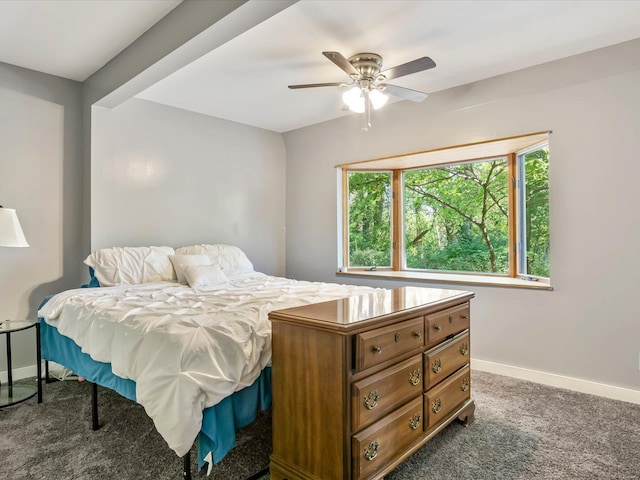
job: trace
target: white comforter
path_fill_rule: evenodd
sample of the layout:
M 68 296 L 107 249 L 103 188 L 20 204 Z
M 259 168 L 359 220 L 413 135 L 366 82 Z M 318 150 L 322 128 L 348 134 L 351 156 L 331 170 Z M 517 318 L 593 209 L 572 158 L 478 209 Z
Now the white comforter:
M 61 334 L 70 338 L 95 360 L 111 363 L 113 372 L 117 376 L 135 381 L 137 400 L 153 420 L 157 429 L 177 455 L 182 456 L 189 450 L 201 428 L 203 410 L 216 404 L 234 392 L 252 384 L 271 360 L 271 328 L 267 314 L 273 310 L 372 292 L 372 288 L 298 281 L 254 273 L 235 278 L 227 284 L 210 291 L 196 291 L 186 286 L 168 282 L 150 284 L 69 290 L 53 297 L 38 313 L 48 323 L 56 327 Z

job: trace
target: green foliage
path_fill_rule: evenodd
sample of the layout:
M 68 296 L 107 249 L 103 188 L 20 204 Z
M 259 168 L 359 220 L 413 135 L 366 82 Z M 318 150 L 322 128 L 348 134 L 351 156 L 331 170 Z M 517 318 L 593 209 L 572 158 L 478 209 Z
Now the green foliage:
M 507 250 L 508 228 L 507 163 L 505 159 L 410 171 L 404 174 L 405 239 L 407 268 L 415 268 L 454 271 L 508 273 L 508 254 Z
M 525 273 L 536 276 L 549 277 L 549 246 L 550 242 L 549 231 L 549 191 L 548 160 L 548 148 L 543 148 L 526 154 L 524 160 L 525 176 L 525 185 L 524 189 L 526 210 L 525 214 L 526 234 L 526 269 Z
M 348 177 L 349 227 L 349 266 L 391 266 L 391 173 L 349 172 Z
M 403 190 L 404 238 L 406 267 L 414 269 L 505 274 L 509 274 L 508 183 L 508 165 L 506 157 L 449 166 L 407 171 L 403 172 Z M 390 173 L 368 172 L 350 172 L 348 176 L 349 228 L 349 266 L 391 266 L 392 193 Z M 525 182 L 519 202 L 524 202 L 524 217 L 521 222 L 526 231 L 526 260 L 520 267 L 521 273 L 549 277 L 549 212 L 548 147 L 526 153 L 522 169 Z

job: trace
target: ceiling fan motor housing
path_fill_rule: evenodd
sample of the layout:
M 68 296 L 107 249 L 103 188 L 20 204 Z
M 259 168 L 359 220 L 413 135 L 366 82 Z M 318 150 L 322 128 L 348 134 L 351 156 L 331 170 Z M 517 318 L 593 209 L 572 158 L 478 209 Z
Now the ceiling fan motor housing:
M 382 67 L 382 56 L 372 53 L 359 53 L 351 56 L 348 60 L 360 74 L 361 79 L 364 79 L 372 81 L 377 79 Z

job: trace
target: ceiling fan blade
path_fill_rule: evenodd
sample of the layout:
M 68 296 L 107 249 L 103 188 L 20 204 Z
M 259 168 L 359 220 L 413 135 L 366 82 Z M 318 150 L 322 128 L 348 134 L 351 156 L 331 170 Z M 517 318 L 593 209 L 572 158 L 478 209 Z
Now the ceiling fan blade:
M 381 74 L 388 80 L 404 76 L 426 70 L 433 68 L 436 66 L 435 62 L 429 57 L 423 57 L 413 61 L 382 71 Z
M 418 102 L 422 101 L 427 98 L 428 94 L 423 92 L 393 85 L 387 84 L 381 84 L 377 86 L 379 87 L 383 93 L 389 94 L 405 99 L 410 100 L 414 102 Z
M 288 88 L 291 89 L 311 88 L 320 87 L 325 87 L 346 86 L 350 85 L 343 82 L 331 82 L 329 83 L 321 83 L 309 84 L 289 85 Z
M 333 62 L 336 65 L 340 68 L 352 78 L 357 77 L 361 74 L 357 71 L 354 67 L 343 55 L 338 52 L 324 51 L 323 55 Z

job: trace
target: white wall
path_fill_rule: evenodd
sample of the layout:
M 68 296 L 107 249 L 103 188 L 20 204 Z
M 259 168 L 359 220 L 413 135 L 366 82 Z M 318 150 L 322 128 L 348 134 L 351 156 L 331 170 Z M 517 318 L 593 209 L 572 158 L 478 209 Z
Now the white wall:
M 177 247 L 197 243 L 224 243 L 239 246 L 246 252 L 257 270 L 272 274 L 284 275 L 285 207 L 285 152 L 281 135 L 276 133 L 133 98 L 112 110 L 94 106 L 92 122 L 92 146 L 91 215 L 92 249 L 113 246 L 166 245 Z
M 562 375 L 640 391 L 640 319 L 635 302 L 640 282 L 640 159 L 640 40 L 631 42 L 433 94 L 422 104 L 403 102 L 373 113 L 373 129 L 361 133 L 357 114 L 284 134 L 287 156 L 287 277 L 397 287 L 403 282 L 336 276 L 336 164 L 535 132 L 550 129 L 550 174 L 551 278 L 554 291 L 542 291 L 458 285 L 452 287 L 476 292 L 472 307 L 473 358 Z M 418 285 L 443 287 L 439 284 L 414 283 Z
M 16 209 L 30 248 L 14 248 L 0 247 L 0 321 L 9 318 L 35 320 L 37 307 L 46 295 L 79 286 L 81 272 L 79 251 L 83 249 L 81 238 L 80 212 L 82 207 L 81 100 L 81 87 L 80 83 L 6 64 L 0 63 L 0 205 Z M 34 331 L 12 334 L 13 367 L 19 369 L 26 365 L 35 365 L 35 340 Z M 5 337 L 1 336 L 0 344 L 0 381 L 5 377 L 6 367 Z

